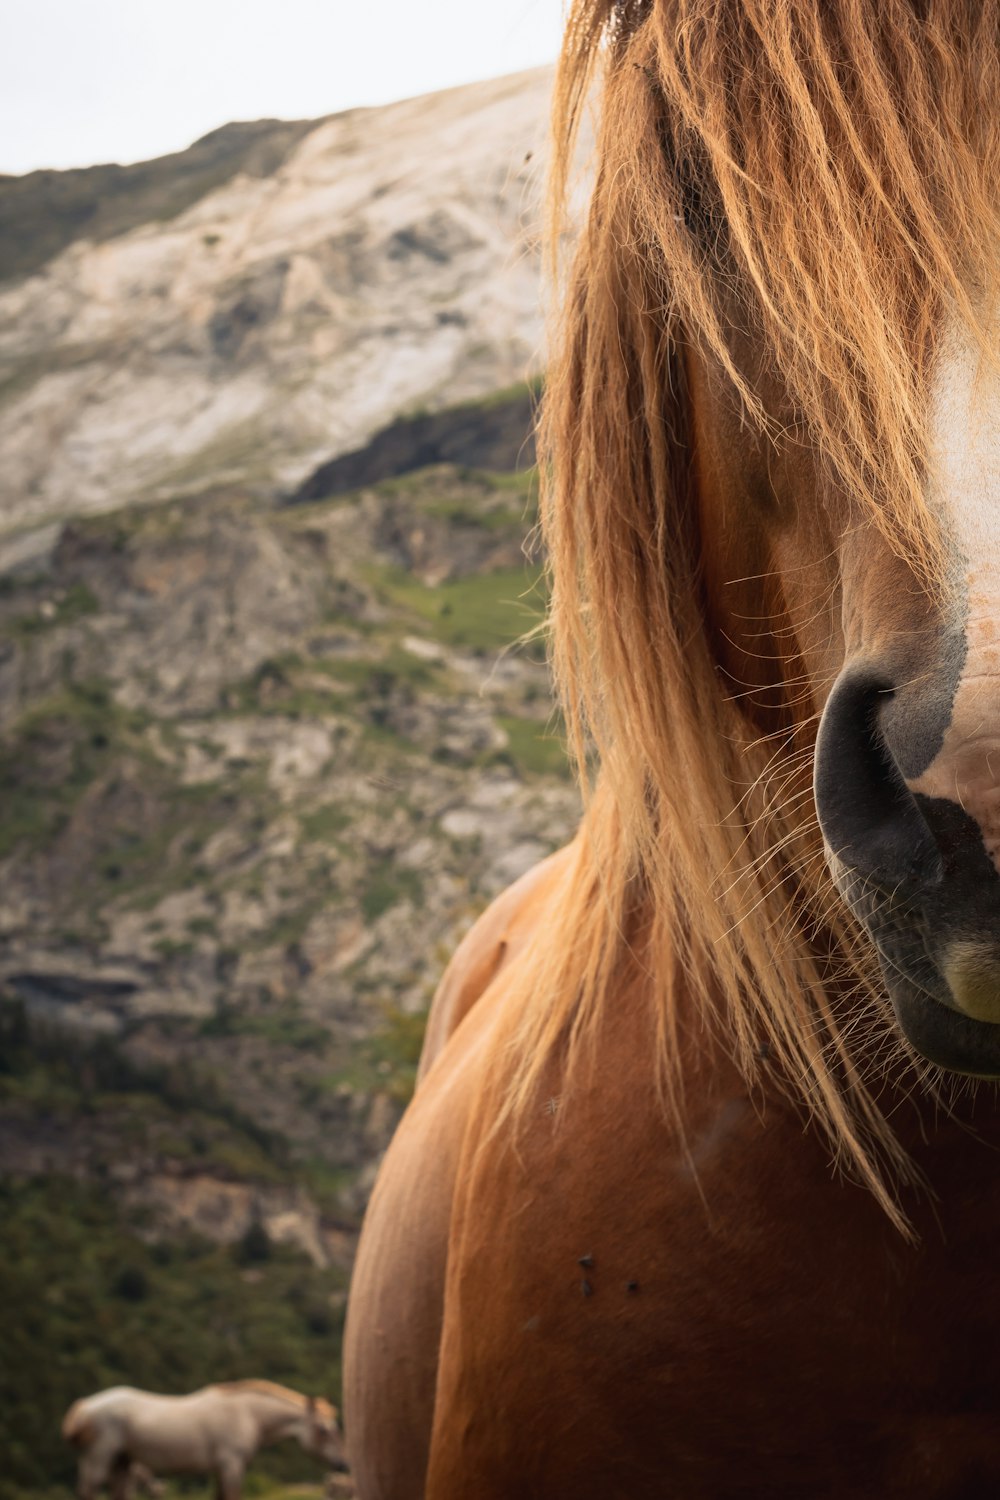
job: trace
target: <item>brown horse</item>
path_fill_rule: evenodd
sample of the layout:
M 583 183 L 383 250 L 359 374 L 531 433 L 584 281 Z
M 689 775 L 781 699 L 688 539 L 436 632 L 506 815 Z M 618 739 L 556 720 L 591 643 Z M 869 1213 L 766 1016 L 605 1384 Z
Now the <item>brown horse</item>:
M 661 1497 L 970 1497 L 1000 1493 L 1000 1122 L 992 1080 L 1000 1076 L 1000 378 L 994 343 L 1000 215 L 1000 14 L 991 0 L 575 0 L 556 91 L 556 229 L 576 124 L 597 69 L 604 75 L 595 187 L 571 271 L 544 417 L 544 522 L 551 566 L 553 656 L 588 802 L 579 838 L 499 900 L 458 950 L 433 1007 L 419 1087 L 384 1163 L 362 1236 L 348 1319 L 345 1398 L 348 1440 L 361 1500 L 657 1500 Z

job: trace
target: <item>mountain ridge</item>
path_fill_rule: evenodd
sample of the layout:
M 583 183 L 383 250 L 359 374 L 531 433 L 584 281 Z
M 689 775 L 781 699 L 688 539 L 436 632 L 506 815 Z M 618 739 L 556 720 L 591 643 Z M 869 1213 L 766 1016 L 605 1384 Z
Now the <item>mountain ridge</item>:
M 0 174 L 0 283 L 41 270 L 47 262 L 82 235 L 99 242 L 155 219 L 172 219 L 241 170 L 252 176 L 265 176 L 276 170 L 297 141 L 323 121 L 260 120 L 231 122 L 208 132 L 180 151 L 133 163 L 105 162 L 82 168 L 36 170 L 26 174 Z
M 117 1383 L 179 1390 L 252 1372 L 339 1399 L 339 1345 L 347 1278 L 361 1214 L 380 1159 L 414 1084 L 426 1010 L 444 965 L 480 909 L 572 834 L 579 816 L 539 634 L 546 589 L 543 559 L 524 550 L 538 516 L 529 432 L 542 350 L 536 219 L 549 79 L 536 73 L 328 119 L 307 129 L 269 176 L 238 171 L 170 220 L 140 223 L 102 242 L 77 238 L 36 271 L 0 288 L 0 809 L 0 1207 L 7 1227 L 0 1276 L 0 1370 L 18 1371 L 0 1406 L 0 1500 L 46 1500 L 72 1480 L 73 1456 L 59 1435 L 62 1412 L 83 1391 Z M 276 1453 L 271 1474 L 309 1477 Z
M 545 162 L 551 69 L 542 69 L 387 105 L 274 128 L 302 135 L 272 143 L 273 171 L 255 177 L 245 165 L 169 218 L 145 220 L 98 242 L 80 234 L 31 273 L 0 285 L 0 535 L 125 505 L 154 503 L 216 484 L 251 485 L 263 494 L 295 488 L 318 465 L 358 446 L 401 414 L 488 395 L 537 374 L 544 361 L 538 252 L 540 184 Z M 177 178 L 166 196 L 183 198 L 191 185 Z

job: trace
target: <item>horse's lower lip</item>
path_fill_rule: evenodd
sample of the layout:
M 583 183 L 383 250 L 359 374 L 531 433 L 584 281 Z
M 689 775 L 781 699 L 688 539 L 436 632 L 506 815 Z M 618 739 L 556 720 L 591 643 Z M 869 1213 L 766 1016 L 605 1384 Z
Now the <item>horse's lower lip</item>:
M 956 1008 L 962 1013 L 976 1020 L 994 1024 L 1000 1022 L 1000 963 L 993 943 L 957 938 L 945 947 L 938 964 Z
M 889 985 L 890 997 L 898 1024 L 911 1045 L 928 1061 L 950 1071 L 980 1077 L 1000 1077 L 1000 1024 L 975 1018 L 936 1000 L 897 973 Z

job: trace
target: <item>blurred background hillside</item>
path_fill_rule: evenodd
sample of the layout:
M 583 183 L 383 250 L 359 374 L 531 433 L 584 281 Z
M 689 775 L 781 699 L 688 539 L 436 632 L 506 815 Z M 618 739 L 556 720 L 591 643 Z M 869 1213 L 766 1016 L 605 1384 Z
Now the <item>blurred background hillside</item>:
M 260 1376 L 339 1399 L 339 1332 L 357 1229 L 379 1160 L 411 1090 L 427 1006 L 448 955 L 485 902 L 571 834 L 577 815 L 539 644 L 512 644 L 541 618 L 540 558 L 525 549 L 536 508 L 531 416 L 543 363 L 537 232 L 551 71 L 543 69 L 312 121 L 263 120 L 216 129 L 187 150 L 149 162 L 0 177 L 0 1305 L 0 1497 L 67 1495 L 74 1468 L 58 1424 L 72 1398 L 117 1382 L 182 1392 L 214 1379 Z M 317 1480 L 316 1467 L 293 1450 L 261 1463 L 262 1479 Z

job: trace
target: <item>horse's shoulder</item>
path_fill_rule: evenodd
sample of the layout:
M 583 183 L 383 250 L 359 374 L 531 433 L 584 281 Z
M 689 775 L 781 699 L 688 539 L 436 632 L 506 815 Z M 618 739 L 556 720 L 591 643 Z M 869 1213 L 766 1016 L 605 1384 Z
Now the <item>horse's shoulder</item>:
M 431 1006 L 419 1068 L 419 1079 L 423 1078 L 461 1022 L 512 957 L 529 938 L 535 927 L 547 893 L 566 868 L 574 848 L 570 845 L 541 861 L 495 899 L 476 921 L 455 952 L 441 980 Z

